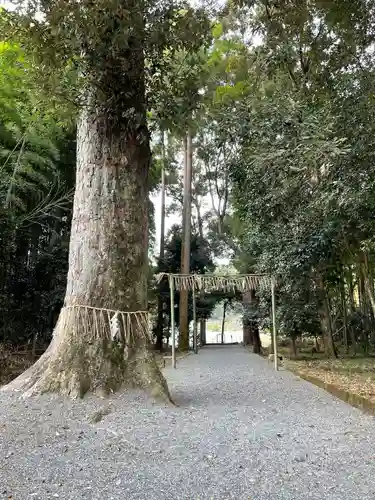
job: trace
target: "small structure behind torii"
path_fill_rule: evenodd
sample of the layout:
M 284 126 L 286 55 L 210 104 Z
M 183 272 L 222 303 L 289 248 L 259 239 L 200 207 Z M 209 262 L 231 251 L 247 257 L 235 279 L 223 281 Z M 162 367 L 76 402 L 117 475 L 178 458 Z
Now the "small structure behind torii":
M 174 291 L 187 290 L 192 292 L 193 298 L 194 345 L 197 353 L 197 344 L 196 298 L 195 294 L 197 290 L 206 292 L 215 291 L 237 291 L 241 292 L 254 291 L 261 289 L 266 289 L 270 290 L 272 302 L 273 341 L 274 363 L 275 370 L 278 370 L 277 341 L 276 317 L 275 302 L 275 281 L 272 277 L 262 274 L 256 274 L 236 275 L 228 276 L 212 274 L 179 274 L 161 273 L 155 276 L 159 284 L 164 278 L 168 279 L 170 290 L 171 325 L 172 329 L 172 366 L 176 369 L 176 348 L 174 308 Z

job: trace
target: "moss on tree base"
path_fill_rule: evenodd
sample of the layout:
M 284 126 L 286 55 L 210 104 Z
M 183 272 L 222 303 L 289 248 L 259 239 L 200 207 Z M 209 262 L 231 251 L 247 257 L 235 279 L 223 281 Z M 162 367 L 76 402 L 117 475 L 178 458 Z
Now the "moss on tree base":
M 131 343 L 128 335 L 114 341 L 108 333 L 108 324 L 97 324 L 96 330 L 92 321 L 87 328 L 87 323 L 74 311 L 63 309 L 54 333 L 54 337 L 48 349 L 34 365 L 10 383 L 2 388 L 3 391 L 16 391 L 28 396 L 46 393 L 56 393 L 73 398 L 83 397 L 87 393 L 93 393 L 102 397 L 124 388 L 140 388 L 149 392 L 152 396 L 167 402 L 172 402 L 166 382 L 157 364 L 153 353 L 142 329 L 136 326 L 131 337 Z

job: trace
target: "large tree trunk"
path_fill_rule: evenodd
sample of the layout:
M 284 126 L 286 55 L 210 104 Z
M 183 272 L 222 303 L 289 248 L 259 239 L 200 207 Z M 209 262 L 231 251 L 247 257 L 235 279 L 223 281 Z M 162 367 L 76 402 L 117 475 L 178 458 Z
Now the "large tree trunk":
M 109 53 L 102 75 L 98 75 L 97 86 L 90 89 L 88 101 L 80 115 L 78 130 L 76 187 L 69 254 L 69 269 L 65 301 L 50 346 L 36 364 L 5 388 L 32 393 L 56 392 L 75 397 L 83 396 L 88 390 L 102 396 L 122 387 L 138 387 L 146 389 L 156 396 L 170 399 L 166 383 L 155 361 L 148 330 L 147 302 L 148 236 L 148 185 L 149 145 L 146 125 L 143 59 L 143 51 L 137 40 L 129 40 L 129 46 L 133 48 L 125 51 L 124 58 L 112 59 Z

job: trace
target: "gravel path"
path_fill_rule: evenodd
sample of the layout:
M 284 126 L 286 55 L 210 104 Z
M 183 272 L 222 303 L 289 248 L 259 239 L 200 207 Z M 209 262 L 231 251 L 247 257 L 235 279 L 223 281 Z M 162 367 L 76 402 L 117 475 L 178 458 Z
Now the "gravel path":
M 169 367 L 165 371 L 173 395 L 179 407 L 173 408 L 153 403 L 142 394 L 121 394 L 102 402 L 90 397 L 84 401 L 68 402 L 49 396 L 24 401 L 0 392 L 0 499 L 27 500 L 32 499 L 99 500 L 227 500 L 375 500 L 375 419 L 340 401 L 323 391 L 285 371 L 275 373 L 268 362 L 247 352 L 239 346 L 207 348 L 182 360 L 175 372 Z M 94 424 L 94 413 L 101 408 L 111 412 Z

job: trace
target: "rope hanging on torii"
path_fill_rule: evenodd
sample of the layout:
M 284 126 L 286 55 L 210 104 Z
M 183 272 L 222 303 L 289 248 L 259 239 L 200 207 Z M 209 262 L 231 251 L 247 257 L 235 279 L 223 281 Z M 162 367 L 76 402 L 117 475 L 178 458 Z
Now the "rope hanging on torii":
M 268 275 L 258 274 L 234 275 L 230 276 L 210 274 L 180 274 L 160 273 L 155 276 L 158 284 L 165 278 L 171 281 L 175 290 L 180 291 L 192 291 L 192 290 L 209 292 L 213 291 L 234 292 L 234 291 L 245 292 L 255 290 L 269 289 L 271 285 L 271 279 Z

